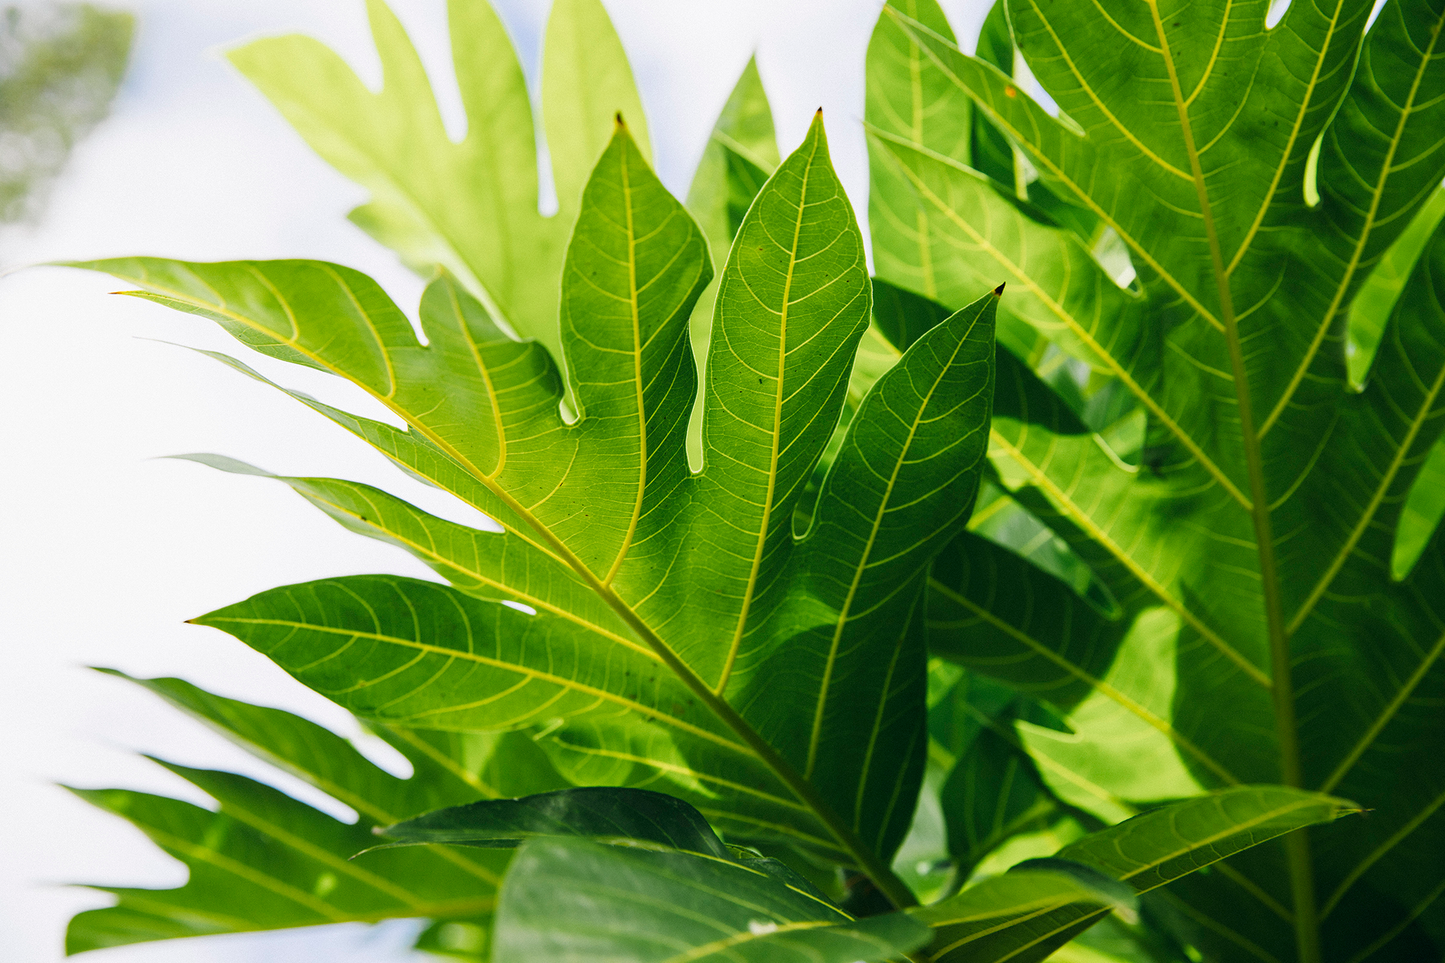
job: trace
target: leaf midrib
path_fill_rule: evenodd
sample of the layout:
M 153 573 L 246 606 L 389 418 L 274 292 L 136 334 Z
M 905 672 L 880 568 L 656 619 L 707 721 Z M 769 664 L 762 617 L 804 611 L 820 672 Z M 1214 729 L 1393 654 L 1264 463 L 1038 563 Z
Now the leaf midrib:
M 620 157 L 619 170 L 622 183 L 623 203 L 626 214 L 626 230 L 628 245 L 627 265 L 629 289 L 628 303 L 632 334 L 633 378 L 638 438 L 637 490 L 627 530 L 610 569 L 602 580 L 602 584 L 610 588 L 629 552 L 642 515 L 647 482 L 648 450 L 647 425 L 642 368 L 643 341 L 641 331 L 636 249 L 637 245 L 631 187 L 627 164 L 628 140 L 625 136 L 620 142 Z
M 398 901 L 423 914 L 428 907 L 427 902 L 408 890 L 358 865 L 350 859 L 343 859 L 267 819 L 232 800 L 220 800 L 222 813 L 278 841 L 289 848 Z
M 631 710 L 654 713 L 658 719 L 693 736 L 745 755 L 749 754 L 747 746 L 724 739 L 716 734 L 690 724 L 668 713 L 662 713 L 641 705 L 623 696 L 555 674 L 503 659 L 487 657 L 473 652 L 445 647 L 382 632 L 373 632 L 315 624 L 297 620 L 227 616 L 205 618 L 204 624 L 218 626 L 227 624 L 273 626 L 374 641 L 414 650 L 423 655 L 434 655 L 471 662 L 511 672 L 621 705 Z M 380 680 L 374 679 L 361 682 L 355 688 L 364 688 Z M 448 707 L 437 712 L 455 711 L 455 707 Z
M 1034 162 L 1070 188 L 1085 206 L 1116 231 L 1121 239 L 1184 301 L 1214 328 L 1222 331 L 1222 323 L 1194 295 L 1187 287 L 1160 264 L 1148 249 L 1109 212 L 1096 202 L 1091 195 L 1050 158 L 1024 133 L 1006 119 L 991 104 L 974 97 L 975 104 L 988 113 L 990 121 L 1002 129 L 1015 141 L 1027 149 Z M 916 21 L 909 20 L 889 6 L 884 12 L 900 23 L 906 31 L 928 33 L 957 51 L 957 47 Z M 969 88 L 931 49 L 926 47 L 931 60 L 959 87 L 969 94 Z M 979 61 L 980 70 L 995 74 L 1011 89 L 1018 90 L 1014 82 L 991 64 Z M 1050 118 L 1060 136 L 1082 141 L 1078 135 Z
M 1193 137 L 1192 120 L 1181 88 L 1157 0 L 1146 0 L 1152 15 L 1180 121 L 1210 253 L 1233 375 L 1240 432 L 1250 489 L 1250 512 L 1255 538 L 1271 662 L 1272 693 L 1282 781 L 1292 787 L 1303 787 L 1303 774 L 1292 682 L 1288 631 L 1285 626 L 1260 441 L 1255 429 L 1248 374 L 1234 310 L 1232 293 L 1201 162 Z M 1286 837 L 1285 848 L 1294 907 L 1296 945 L 1300 963 L 1319 963 L 1321 955 L 1311 856 L 1307 836 L 1295 832 Z
M 581 616 L 567 608 L 462 564 L 459 560 L 440 554 L 434 546 L 424 546 L 392 529 L 379 524 L 381 512 L 377 512 L 372 516 L 362 516 L 350 509 L 312 493 L 309 499 L 338 514 L 346 515 L 399 543 L 417 556 L 427 558 L 470 577 L 481 584 L 491 586 L 512 596 L 519 601 L 564 619 L 649 659 L 661 661 L 653 650 Z
M 802 181 L 785 279 L 779 319 L 777 372 L 774 393 L 773 423 L 770 438 L 768 480 L 754 553 L 740 611 L 719 680 L 712 690 L 720 699 L 725 690 L 737 658 L 756 591 L 758 577 L 767 541 L 776 490 L 780 452 L 782 410 L 785 398 L 784 389 L 787 356 L 788 316 L 791 303 L 791 288 L 796 275 L 800 239 L 809 182 L 817 149 L 816 139 L 802 173 Z M 807 779 L 811 772 L 812 755 L 810 751 L 809 764 L 803 778 Z

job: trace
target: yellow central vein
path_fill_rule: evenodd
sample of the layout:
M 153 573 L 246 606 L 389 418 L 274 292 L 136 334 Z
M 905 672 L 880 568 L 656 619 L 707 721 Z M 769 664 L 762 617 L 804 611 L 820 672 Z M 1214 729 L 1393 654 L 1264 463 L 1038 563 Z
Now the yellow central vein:
M 423 655 L 435 655 L 472 662 L 503 670 L 572 690 L 651 715 L 668 725 L 728 749 L 748 755 L 748 747 L 728 740 L 657 709 L 597 687 L 513 662 L 382 633 L 320 625 L 284 619 L 235 617 L 207 619 L 206 624 L 217 625 L 225 624 L 278 626 L 325 634 L 372 640 L 414 650 Z
M 453 285 L 447 285 L 446 289 L 452 306 L 459 333 L 466 342 L 486 392 L 497 437 L 498 460 L 490 474 L 494 477 L 502 472 L 506 463 L 508 451 L 507 433 L 498 398 L 489 370 L 466 322 L 456 290 Z
M 931 956 L 935 959 L 943 959 L 955 949 L 1003 930 L 1015 928 L 1024 923 L 1073 906 L 1079 900 L 1067 899 L 1056 899 L 1045 903 L 1024 905 L 1037 907 L 1030 911 L 1007 917 L 997 924 L 971 933 L 960 939 L 932 951 Z M 1083 914 L 1037 936 L 1023 945 L 1014 947 L 1009 953 L 1000 957 L 989 957 L 994 963 L 1003 963 L 1043 941 L 1091 917 L 1104 915 L 1111 911 L 1112 906 Z M 934 928 L 976 921 L 978 916 L 956 920 L 931 921 Z M 991 918 L 997 914 L 991 913 L 986 918 Z
M 869 568 L 868 563 L 882 522 L 887 513 L 890 499 L 899 474 L 907 459 L 914 438 L 928 404 L 954 361 L 967 342 L 977 318 L 961 336 L 949 360 L 943 366 L 933 384 L 929 387 L 915 413 L 905 439 L 886 484 L 872 522 L 869 535 L 855 565 L 855 570 L 843 603 L 837 615 L 816 704 L 804 774 L 804 778 L 810 778 L 816 765 L 817 753 L 821 738 L 825 708 L 840 645 L 863 574 Z M 995 300 L 1001 292 L 994 292 Z
M 417 911 L 425 911 L 427 902 L 408 890 L 362 867 L 348 859 L 344 859 L 307 840 L 244 808 L 222 801 L 222 812 L 263 833 L 304 855 L 391 897 Z
M 209 864 L 305 907 L 320 916 L 333 922 L 348 922 L 355 918 L 312 894 L 212 849 L 152 826 L 144 826 L 145 833 L 163 847 L 180 851 L 192 859 Z
M 313 494 L 310 499 L 339 513 L 348 515 L 360 522 L 383 533 L 390 539 L 401 544 L 414 554 L 431 559 L 481 583 L 507 593 L 524 603 L 556 615 L 649 659 L 660 661 L 656 653 L 644 646 L 548 600 L 487 575 L 474 568 L 464 566 L 459 560 L 442 555 L 432 547 L 423 545 L 380 523 L 379 511 L 375 520 L 360 515 L 353 510 Z
M 639 296 L 637 278 L 636 234 L 630 180 L 627 167 L 626 146 L 624 141 L 620 167 L 625 210 L 628 251 L 629 308 L 633 340 L 633 357 L 635 400 L 638 428 L 638 468 L 637 489 L 634 506 L 626 533 L 611 567 L 602 581 L 602 585 L 611 586 L 630 549 L 641 517 L 647 478 L 648 445 L 642 367 L 643 341 L 641 331 Z
M 775 494 L 780 454 L 781 422 L 787 354 L 788 317 L 791 298 L 791 288 L 796 272 L 798 251 L 812 165 L 805 165 L 779 316 L 778 353 L 767 487 L 749 577 L 743 596 L 743 602 L 720 678 L 712 691 L 720 697 L 725 689 L 739 653 L 756 587 L 767 538 Z M 815 144 L 810 159 L 817 153 Z
M 1271 690 L 1282 781 L 1288 786 L 1303 787 L 1302 764 L 1291 674 L 1289 634 L 1284 625 L 1280 583 L 1277 571 L 1260 439 L 1256 432 L 1246 363 L 1220 241 L 1189 113 L 1156 0 L 1147 0 L 1168 72 L 1208 244 L 1233 375 L 1236 403 L 1250 489 L 1250 517 L 1254 531 L 1265 620 L 1271 659 Z M 1287 834 L 1284 843 L 1294 904 L 1295 940 L 1300 963 L 1320 963 L 1321 951 L 1311 856 L 1305 832 Z
M 761 929 L 756 933 L 750 930 L 737 932 L 730 936 L 694 947 L 682 953 L 668 957 L 663 963 L 689 963 L 711 956 L 716 953 L 720 954 L 727 949 L 778 933 L 785 933 L 834 925 L 834 921 L 807 921 L 777 924 L 770 928 Z
M 492 799 L 501 798 L 502 794 L 499 790 L 484 782 L 474 773 L 459 764 L 450 755 L 440 752 L 434 745 L 418 737 L 412 730 L 402 727 L 387 727 L 387 731 L 430 759 L 453 776 L 483 796 Z M 400 817 L 390 816 L 385 821 L 390 822 L 399 821 Z

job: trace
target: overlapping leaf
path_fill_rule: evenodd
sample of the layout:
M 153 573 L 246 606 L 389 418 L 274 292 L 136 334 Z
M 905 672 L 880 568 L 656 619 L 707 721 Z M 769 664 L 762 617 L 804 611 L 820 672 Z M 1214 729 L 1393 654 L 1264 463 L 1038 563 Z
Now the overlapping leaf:
M 1336 819 L 1349 805 L 1311 793 L 1277 787 L 1241 787 L 1163 807 L 1087 837 L 1059 851 L 1055 860 L 1043 861 L 1043 866 L 1077 864 L 1099 874 L 1096 881 L 1084 872 L 1053 878 L 1054 888 L 1022 886 L 1006 874 L 914 914 L 937 929 L 931 952 L 940 963 L 1004 960 L 1038 961 L 1122 902 L 1114 887 L 1123 882 L 1126 892 L 1147 893 L 1239 851 L 1304 826 Z
M 580 963 L 598 961 L 637 963 L 691 963 L 695 961 L 808 961 L 812 963 L 847 963 L 893 959 L 927 941 L 929 930 L 902 913 L 854 921 L 817 896 L 746 863 L 711 859 L 680 852 L 656 852 L 607 846 L 586 840 L 546 839 L 529 842 L 516 856 L 501 898 L 493 957 L 499 963 L 518 963 L 540 959 Z
M 927 942 L 928 929 L 900 913 L 864 921 L 851 920 L 801 877 L 776 860 L 732 852 L 722 843 L 696 809 L 673 797 L 633 788 L 578 788 L 506 800 L 490 800 L 442 810 L 384 829 L 385 836 L 404 842 L 521 849 L 518 872 L 509 875 L 496 935 L 495 959 L 597 960 L 768 960 L 798 957 L 809 960 L 886 959 Z
M 556 214 L 540 215 L 534 114 L 523 74 L 504 23 L 486 0 L 453 0 L 448 5 L 452 60 L 466 116 L 466 135 L 456 142 L 445 129 L 422 64 L 398 20 L 382 0 L 368 0 L 367 8 L 383 72 L 382 90 L 372 93 L 340 57 L 315 39 L 299 35 L 260 39 L 230 52 L 230 60 L 259 88 L 324 159 L 373 193 L 370 202 L 352 212 L 351 219 L 426 276 L 442 265 L 485 302 L 496 319 L 524 337 L 539 339 L 561 363 L 556 315 L 564 254 L 579 208 L 581 189 L 610 137 L 613 115 L 622 112 L 644 156 L 649 152 L 645 120 L 627 60 L 606 12 L 597 0 L 560 0 L 554 6 L 544 39 L 542 113 L 555 184 Z
M 587 186 L 563 277 L 562 338 L 580 421 L 562 421 L 560 379 L 542 347 L 505 338 L 477 302 L 444 276 L 429 288 L 421 311 L 429 345 L 419 346 L 404 317 L 366 278 L 333 266 L 300 262 L 209 266 L 140 260 L 92 265 L 134 280 L 154 299 L 215 319 L 258 349 L 352 378 L 409 423 L 403 432 L 310 402 L 417 473 L 498 519 L 503 533 L 474 531 L 430 517 L 380 492 L 326 479 L 291 480 L 300 492 L 351 526 L 407 546 L 456 583 L 457 589 L 389 577 L 339 579 L 273 591 L 200 620 L 235 633 L 359 715 L 404 725 L 468 730 L 547 726 L 557 763 L 579 779 L 656 784 L 693 800 L 736 837 L 784 840 L 869 872 L 907 901 L 884 867 L 910 819 L 923 756 L 923 647 L 917 610 L 929 560 L 967 519 L 983 455 L 991 396 L 992 294 L 924 336 L 865 401 L 824 484 L 812 530 L 800 541 L 791 530 L 795 506 L 839 415 L 854 349 L 870 315 L 860 235 L 827 157 L 821 122 L 763 189 L 742 224 L 718 292 L 703 429 L 704 472 L 688 474 L 683 438 L 693 386 L 687 314 L 709 275 L 701 233 L 651 173 L 625 130 L 619 129 Z M 497 600 L 534 607 L 528 615 Z
M 286 712 L 222 698 L 175 679 L 136 680 L 261 757 L 303 779 L 357 812 L 358 822 L 349 825 L 257 781 L 233 774 L 162 764 L 220 803 L 214 812 L 190 803 L 130 790 L 76 790 L 83 798 L 130 821 L 190 870 L 184 886 L 167 890 L 101 887 L 119 896 L 116 906 L 83 912 L 72 919 L 67 936 L 68 953 L 166 938 L 411 916 L 462 920 L 491 914 L 506 861 L 505 854 L 464 854 L 442 850 L 380 853 L 353 862 L 353 855 L 375 844 L 372 828 L 439 807 L 499 793 L 485 781 L 484 763 L 496 753 L 495 737 L 469 737 L 468 752 L 439 734 L 383 730 L 383 734 L 413 764 L 412 778 L 398 779 L 367 760 L 347 741 L 320 726 Z M 527 783 L 514 780 L 500 791 L 516 791 Z M 513 767 L 525 757 L 513 752 Z
M 1438 233 L 1401 293 L 1363 394 L 1350 392 L 1344 347 L 1346 313 L 1372 268 L 1420 213 L 1445 171 L 1443 7 L 1421 0 L 1389 1 L 1366 37 L 1367 3 L 1292 4 L 1272 29 L 1264 29 L 1265 4 L 1048 4 L 1009 0 L 1013 41 L 1065 116 L 1052 117 L 993 64 L 961 54 L 930 21 L 889 5 L 878 31 L 902 31 L 1028 159 L 1049 189 L 1117 233 L 1138 272 L 1137 294 L 1116 288 L 1075 230 L 1058 227 L 973 171 L 987 158 L 951 158 L 875 120 L 873 164 L 892 163 L 912 185 L 912 203 L 927 215 L 938 272 L 1005 271 L 1030 326 L 1120 385 L 1148 417 L 1147 440 L 1136 462 L 1113 441 L 996 419 L 991 458 L 1006 486 L 1090 565 L 1123 608 L 1120 622 L 1102 618 L 1064 585 L 983 544 L 970 546 L 937 579 L 930 603 L 947 652 L 1064 705 L 1084 744 L 1114 743 L 1120 718 L 1145 721 L 1204 784 L 1276 779 L 1354 796 L 1376 810 L 1366 834 L 1321 828 L 1304 844 L 1254 850 L 1179 891 L 1192 936 L 1224 959 L 1406 960 L 1440 953 L 1442 875 L 1420 855 L 1437 849 L 1443 783 L 1440 717 L 1429 712 L 1441 683 L 1438 534 L 1400 512 L 1441 432 L 1444 327 Z M 1424 548 L 1404 583 L 1390 577 L 1397 529 Z M 1144 785 L 1129 768 L 1100 764 L 1107 792 L 1138 799 Z M 1167 678 L 1135 668 L 1162 651 L 1173 662 Z M 1306 180 L 1318 184 L 1319 204 L 1306 203 Z M 869 83 L 900 84 L 880 69 Z

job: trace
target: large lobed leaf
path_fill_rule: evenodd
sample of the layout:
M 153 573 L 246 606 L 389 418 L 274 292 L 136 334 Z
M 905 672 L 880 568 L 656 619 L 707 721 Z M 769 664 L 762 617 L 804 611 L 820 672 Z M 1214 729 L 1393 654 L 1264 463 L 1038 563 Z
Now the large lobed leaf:
M 933 647 L 1057 704 L 1085 742 L 1119 713 L 1162 780 L 1100 788 L 1086 756 L 1019 724 L 977 740 L 945 786 L 953 851 L 973 862 L 1039 813 L 1061 811 L 1038 781 L 1021 780 L 1019 797 L 985 798 L 1035 760 L 1052 792 L 1082 808 L 1166 798 L 1172 790 L 1239 781 L 1222 754 L 1173 720 L 1173 671 L 1195 636 L 1259 686 L 1270 682 L 1252 650 L 1195 607 L 1187 565 L 1161 549 L 1132 557 L 1174 517 L 1246 497 L 1237 464 L 1221 454 L 1200 413 L 1162 395 L 1148 296 L 1119 290 L 1097 264 L 1109 218 L 1068 207 L 1066 185 L 1028 185 L 1020 163 L 1012 200 L 966 166 L 1004 175 L 1008 123 L 986 109 L 944 130 L 977 94 L 948 69 L 947 21 L 928 0 L 883 17 L 869 69 L 908 77 L 900 88 L 870 87 L 875 203 L 903 227 L 875 215 L 875 250 L 901 287 L 868 283 L 859 229 L 829 161 L 820 117 L 797 152 L 779 165 L 765 98 L 751 64 L 721 117 L 688 203 L 701 228 L 652 175 L 629 70 L 598 4 L 560 3 L 548 28 L 543 107 L 561 212 L 539 218 L 526 92 L 496 16 L 481 1 L 452 3 L 453 46 L 470 126 L 461 144 L 446 138 L 415 54 L 384 4 L 369 6 L 387 78 L 380 94 L 368 93 L 333 54 L 304 37 L 262 41 L 232 55 L 324 156 L 374 192 L 353 218 L 423 271 L 441 265 L 420 306 L 423 346 L 405 315 L 365 276 L 321 262 L 188 263 L 147 258 L 91 263 L 142 288 L 136 294 L 217 321 L 255 350 L 351 379 L 407 423 L 405 431 L 290 393 L 380 449 L 401 467 L 492 516 L 500 533 L 448 523 L 369 486 L 320 477 L 280 479 L 348 528 L 411 550 L 451 584 L 362 575 L 276 589 L 196 620 L 228 630 L 374 725 L 419 767 L 407 789 L 461 782 L 474 798 L 588 783 L 657 788 L 690 801 L 730 839 L 864 873 L 895 907 L 914 899 L 888 865 L 912 819 L 927 748 L 925 612 Z M 501 890 L 497 959 L 887 959 L 921 943 L 920 927 L 897 913 L 856 922 L 776 861 L 732 858 L 697 816 L 687 853 L 617 849 L 551 832 L 649 838 L 634 809 L 552 809 L 545 827 L 512 802 L 461 810 L 511 813 L 493 847 L 528 837 Z M 350 828 L 241 777 L 187 771 L 223 808 L 136 819 L 194 868 L 159 920 L 216 907 L 230 881 L 208 888 L 215 857 L 164 835 L 176 826 L 242 841 L 219 854 L 254 875 L 291 820 L 324 841 L 279 864 L 266 919 L 210 923 L 216 930 L 401 915 L 465 918 L 482 946 L 495 893 L 437 873 L 414 892 L 406 859 L 462 859 L 447 847 L 366 853 L 340 887 L 324 871 L 369 827 L 418 813 L 370 801 L 396 789 L 360 765 L 328 763 L 303 724 L 165 683 L 164 694 L 365 814 Z M 1336 817 L 1341 804 L 1318 795 L 1247 787 L 1166 808 L 1064 850 L 1062 863 L 989 881 L 944 904 L 988 924 L 982 944 L 936 912 L 958 959 L 1037 959 L 1120 902 L 1118 875 L 1145 890 L 1291 829 Z M 1137 451 L 1111 422 L 1135 404 L 1182 451 L 1148 499 L 1095 524 L 1093 514 L 1126 503 Z M 1027 367 L 1058 347 L 1096 369 L 1084 399 L 1065 365 L 1042 379 Z M 990 517 L 965 533 L 988 453 Z M 1004 318 L 995 379 L 994 319 L 1003 279 L 1017 302 Z M 122 931 L 143 897 L 128 893 L 103 925 Z M 1012 49 L 998 12 L 986 35 L 997 63 Z M 450 810 L 404 825 L 449 834 Z M 268 474 L 219 456 L 187 456 L 227 470 Z M 139 815 L 153 804 L 97 795 Z M 133 939 L 181 934 L 155 922 Z M 1080 803 L 1062 784 L 1099 790 Z
M 992 294 L 924 336 L 864 402 L 824 483 L 810 532 L 794 536 L 793 511 L 838 418 L 855 346 L 870 316 L 860 233 L 829 162 L 820 121 L 800 148 L 776 171 L 744 219 L 718 291 L 703 428 L 704 471 L 689 474 L 683 440 L 693 388 L 687 314 L 709 275 L 702 235 L 652 174 L 621 125 L 587 185 L 563 276 L 562 338 L 580 421 L 562 421 L 560 377 L 540 345 L 506 339 L 478 303 L 445 276 L 423 298 L 424 348 L 403 316 L 367 278 L 334 266 L 303 262 L 202 265 L 144 259 L 91 264 L 138 283 L 147 297 L 214 319 L 263 352 L 349 377 L 409 423 L 403 432 L 310 402 L 424 478 L 458 495 L 500 522 L 502 534 L 463 529 L 357 485 L 297 479 L 298 489 L 350 525 L 407 546 L 454 580 L 456 589 L 388 577 L 353 577 L 276 590 L 198 620 L 230 630 L 357 714 L 398 724 L 468 730 L 547 726 L 557 764 L 578 780 L 657 784 L 697 802 L 734 837 L 796 844 L 880 878 L 899 902 L 909 901 L 884 862 L 907 827 L 923 759 L 923 645 L 917 611 L 929 559 L 966 520 L 983 454 L 991 399 Z
M 1123 609 L 1115 619 L 1009 552 L 965 536 L 934 571 L 929 604 L 936 648 L 1056 704 L 1076 733 L 1067 740 L 1019 728 L 1051 786 L 1107 819 L 1122 813 L 1108 798 L 1143 802 L 1204 787 L 1268 780 L 1347 794 L 1373 810 L 1364 829 L 1325 828 L 1244 854 L 1175 888 L 1181 928 L 1220 960 L 1374 961 L 1436 957 L 1445 943 L 1440 862 L 1445 773 L 1441 766 L 1442 546 L 1424 469 L 1445 425 L 1445 322 L 1441 236 L 1426 202 L 1445 174 L 1445 60 L 1439 49 L 1445 6 L 1428 0 L 1390 0 L 1366 34 L 1369 3 L 1291 4 L 1276 27 L 1265 29 L 1266 4 L 1006 3 L 1013 42 L 1062 113 L 1054 118 L 992 61 L 960 53 L 921 0 L 913 9 L 890 3 L 877 34 L 906 38 L 926 55 L 918 84 L 950 83 L 973 98 L 973 111 L 1017 148 L 1050 196 L 1104 225 L 1127 248 L 1138 282 L 1120 289 L 1072 215 L 1021 200 L 992 155 L 951 156 L 906 127 L 870 113 L 875 192 L 886 188 L 894 224 L 919 211 L 935 277 L 1008 279 L 1017 315 L 1059 350 L 1090 367 L 1089 391 L 1123 394 L 1146 420 L 1143 448 L 1124 443 L 1132 414 L 1097 438 L 1058 430 L 1048 419 L 995 419 L 990 460 L 1007 489 L 1084 559 Z M 1390 315 L 1359 302 L 1385 329 L 1362 392 L 1351 389 L 1343 336 L 1351 306 L 1380 259 L 1412 260 L 1394 243 L 1425 245 Z M 924 242 L 874 233 L 884 279 L 919 290 L 906 262 Z M 869 85 L 896 89 L 906 81 L 883 60 L 871 60 Z M 1087 777 L 1098 794 L 1063 789 L 1054 765 Z M 1151 761 L 1152 781 L 1117 754 L 1122 744 Z
M 556 213 L 539 214 L 539 185 L 533 112 L 523 72 L 503 22 L 486 0 L 453 0 L 448 5 L 452 60 L 466 116 L 466 134 L 458 143 L 445 129 L 423 66 L 403 28 L 383 0 L 368 0 L 367 9 L 383 72 L 382 90 L 372 93 L 340 57 L 315 39 L 299 35 L 259 39 L 229 52 L 229 57 L 324 159 L 371 192 L 371 200 L 351 213 L 352 220 L 424 274 L 441 264 L 487 305 L 496 319 L 524 337 L 540 339 L 560 362 L 560 341 L 555 321 L 564 253 L 576 218 L 583 184 L 610 137 L 612 116 L 623 113 L 644 156 L 649 153 L 646 123 L 627 60 L 610 21 L 598 0 L 558 0 L 550 15 L 544 39 L 542 117 L 555 185 Z
M 492 913 L 507 854 L 463 853 L 438 849 L 388 852 L 351 860 L 375 842 L 371 830 L 444 805 L 547 787 L 547 776 L 529 780 L 523 769 L 524 753 L 507 752 L 509 773 L 488 772 L 487 763 L 498 755 L 497 738 L 388 730 L 379 731 L 412 764 L 413 776 L 404 780 L 382 770 L 329 730 L 289 713 L 219 697 L 177 679 L 134 680 L 258 756 L 297 776 L 358 813 L 351 825 L 242 775 L 161 764 L 218 802 L 217 811 L 172 799 L 123 789 L 76 790 L 82 798 L 128 820 L 189 869 L 189 880 L 182 887 L 166 890 L 100 887 L 118 896 L 116 906 L 82 912 L 71 921 L 66 940 L 67 953 L 166 938 L 412 916 L 465 921 Z

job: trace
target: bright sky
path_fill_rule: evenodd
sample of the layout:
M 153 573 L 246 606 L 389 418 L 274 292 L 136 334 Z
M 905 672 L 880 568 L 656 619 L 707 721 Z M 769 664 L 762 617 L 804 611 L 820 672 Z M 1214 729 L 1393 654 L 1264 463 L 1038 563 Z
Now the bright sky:
M 142 676 L 177 675 L 224 694 L 287 708 L 354 734 L 350 718 L 229 637 L 182 621 L 273 586 L 333 575 L 387 571 L 432 578 L 421 565 L 396 549 L 348 534 L 283 487 L 156 457 L 213 450 L 286 474 L 325 474 L 371 482 L 446 516 L 465 518 L 445 497 L 411 482 L 348 435 L 274 391 L 171 343 L 242 352 L 219 328 L 146 302 L 106 296 L 117 284 L 99 275 L 43 267 L 0 277 L 0 327 L 8 363 L 0 385 L 0 599 L 6 696 L 0 702 L 0 818 L 0 926 L 6 961 L 58 962 L 65 922 L 75 911 L 108 903 L 106 894 L 56 885 L 72 881 L 163 887 L 181 884 L 185 871 L 123 822 L 98 812 L 53 785 L 136 787 L 208 804 L 204 796 L 134 754 L 143 750 L 180 763 L 249 773 L 320 805 L 336 805 L 268 768 L 140 690 L 82 668 L 102 664 Z M 155 254 L 194 259 L 309 257 L 343 262 L 376 276 L 408 311 L 415 306 L 422 284 L 343 217 L 364 193 L 319 161 L 217 52 L 252 34 L 304 31 L 324 39 L 374 81 L 377 71 L 361 0 L 132 0 L 141 21 L 131 69 L 111 118 L 79 147 L 40 229 L 0 231 L 0 266 L 129 254 Z M 861 132 L 863 57 L 880 0 L 607 0 L 641 86 L 662 179 L 683 196 L 716 114 L 755 47 L 785 153 L 800 141 L 815 108 L 824 106 L 834 158 L 861 218 L 866 212 L 866 169 Z M 147 944 L 95 954 L 96 963 L 268 963 L 400 960 L 412 928 L 399 924 Z M 399 0 L 395 5 L 421 49 L 450 120 L 459 112 L 449 73 L 443 0 Z M 536 64 L 546 0 L 496 0 L 531 70 Z M 304 370 L 262 359 L 253 364 L 283 381 L 358 411 L 367 402 Z M 972 37 L 988 8 L 985 0 L 943 0 L 960 37 Z

